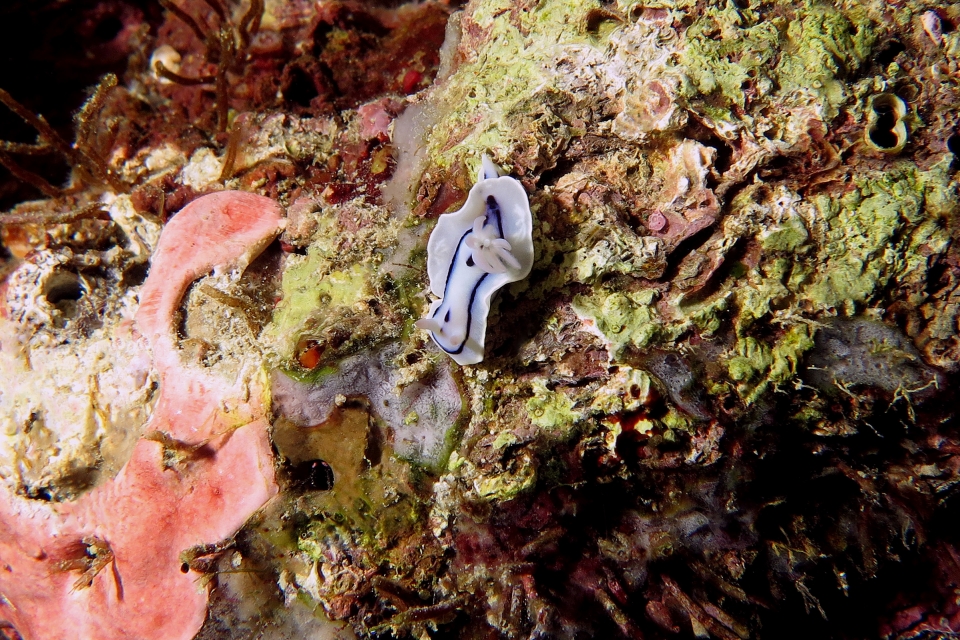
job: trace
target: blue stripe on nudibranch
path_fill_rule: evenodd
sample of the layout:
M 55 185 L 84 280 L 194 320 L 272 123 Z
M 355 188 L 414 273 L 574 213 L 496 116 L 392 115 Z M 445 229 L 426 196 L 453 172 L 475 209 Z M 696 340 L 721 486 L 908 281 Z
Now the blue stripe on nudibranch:
M 491 195 L 486 198 L 486 206 L 487 210 L 486 215 L 488 225 L 492 214 L 495 217 L 497 230 L 500 238 L 504 238 L 504 234 L 502 222 L 501 210 L 494 196 Z
M 456 349 L 449 349 L 439 342 L 435 334 L 431 331 L 431 336 L 436 344 L 443 350 L 449 354 L 458 354 L 462 352 L 470 335 L 470 330 L 472 322 L 473 310 L 473 305 L 477 290 L 489 274 L 481 270 L 481 275 L 472 288 L 468 305 L 468 309 L 464 334 L 464 339 Z M 448 300 L 448 292 L 451 280 L 453 276 L 459 255 L 467 237 L 472 234 L 472 230 L 466 232 L 462 235 L 450 266 L 448 273 L 444 291 L 444 300 Z M 431 317 L 436 318 L 441 309 L 444 309 L 443 304 L 436 309 Z M 449 308 L 447 308 L 445 317 L 443 323 L 450 322 Z M 469 255 L 465 261 L 473 259 Z M 474 265 L 465 265 L 469 267 Z
M 478 289 L 486 278 L 488 274 L 485 273 L 480 279 L 474 287 L 471 292 L 468 308 L 469 309 L 465 329 L 465 337 L 458 348 L 450 350 L 445 347 L 437 340 L 435 333 L 431 332 L 431 336 L 434 341 L 442 350 L 451 355 L 462 353 L 470 336 L 470 331 L 473 319 L 474 309 L 473 309 Z

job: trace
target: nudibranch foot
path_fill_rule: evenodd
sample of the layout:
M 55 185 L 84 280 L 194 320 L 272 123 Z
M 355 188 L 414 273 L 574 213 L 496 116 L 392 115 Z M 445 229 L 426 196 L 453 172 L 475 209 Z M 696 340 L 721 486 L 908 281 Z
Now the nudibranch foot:
M 489 157 L 483 156 L 477 182 L 471 189 L 461 210 L 441 215 L 428 243 L 428 273 L 432 293 L 440 298 L 432 303 L 428 316 L 416 322 L 416 326 L 430 332 L 435 343 L 461 365 L 479 363 L 483 358 L 485 334 L 491 298 L 495 292 L 505 285 L 527 277 L 533 265 L 532 217 L 526 192 L 517 180 L 508 176 L 502 176 Z

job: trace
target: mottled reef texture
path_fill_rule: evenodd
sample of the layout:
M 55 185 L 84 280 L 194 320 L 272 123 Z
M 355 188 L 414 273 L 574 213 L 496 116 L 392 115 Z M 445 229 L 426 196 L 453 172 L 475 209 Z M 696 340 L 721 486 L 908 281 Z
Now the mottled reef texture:
M 956 403 L 960 384 L 960 3 L 911 0 L 473 0 L 465 4 L 280 0 L 13 0 L 0 7 L 0 209 L 0 638 L 56 638 L 155 628 L 146 615 L 171 623 L 157 638 L 741 638 L 949 638 L 960 634 L 960 442 Z M 426 242 L 438 216 L 463 202 L 485 152 L 528 191 L 534 218 L 534 272 L 494 298 L 482 364 L 460 368 L 412 325 L 427 310 Z M 279 202 L 285 216 L 234 214 L 184 206 L 221 190 L 254 192 Z M 190 620 L 122 599 L 143 591 L 191 604 Z M 238 203 L 244 198 L 226 193 L 205 202 Z

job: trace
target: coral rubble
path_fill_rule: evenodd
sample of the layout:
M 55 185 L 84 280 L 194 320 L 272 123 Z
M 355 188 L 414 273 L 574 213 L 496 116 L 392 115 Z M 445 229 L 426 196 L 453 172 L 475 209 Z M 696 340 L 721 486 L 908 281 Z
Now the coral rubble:
M 63 96 L 10 76 L 0 143 L 0 240 L 0 632 L 11 638 L 497 637 L 512 638 L 924 638 L 959 634 L 960 539 L 956 532 L 960 439 L 954 398 L 960 378 L 960 4 L 870 0 L 489 0 L 358 3 L 350 0 L 66 0 L 8 5 L 0 14 L 43 32 L 19 59 L 64 79 Z M 532 210 L 533 265 L 528 278 L 506 284 L 491 300 L 481 363 L 456 365 L 415 324 L 430 309 L 427 240 L 441 215 L 464 204 L 485 153 L 523 186 Z M 74 21 L 76 38 L 62 40 L 63 20 Z

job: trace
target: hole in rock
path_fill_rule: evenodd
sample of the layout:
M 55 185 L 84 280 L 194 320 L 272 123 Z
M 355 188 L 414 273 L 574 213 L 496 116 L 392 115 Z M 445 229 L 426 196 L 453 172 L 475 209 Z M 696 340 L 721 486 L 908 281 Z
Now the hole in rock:
M 293 67 L 290 71 L 289 81 L 286 88 L 283 91 L 283 95 L 286 100 L 305 108 L 309 108 L 312 100 L 319 96 L 319 92 L 313 80 L 304 69 L 297 67 Z
M 877 63 L 883 68 L 886 68 L 889 64 L 893 62 L 897 55 L 903 52 L 906 48 L 902 43 L 897 40 L 891 40 L 878 54 L 876 59 Z
M 896 115 L 890 105 L 878 102 L 874 104 L 874 109 L 879 117 L 868 133 L 872 142 L 882 149 L 891 149 L 897 147 L 899 141 L 897 136 L 893 130 L 897 123 Z
M 949 151 L 960 159 L 960 133 L 955 133 L 949 137 L 946 142 L 946 146 Z
M 596 37 L 601 36 L 606 32 L 612 31 L 619 23 L 619 17 L 615 14 L 609 11 L 602 9 L 593 9 L 586 14 L 585 23 L 585 30 L 592 36 Z
M 678 276 L 680 265 L 684 259 L 698 251 L 710 238 L 714 232 L 713 226 L 710 226 L 681 241 L 669 256 L 664 274 L 660 279 L 662 281 L 671 281 Z
M 124 271 L 121 282 L 121 286 L 126 287 L 130 287 L 142 285 L 144 283 L 149 272 L 149 262 L 132 266 L 125 271 Z
M 290 473 L 291 482 L 298 490 L 315 490 L 324 491 L 332 489 L 334 485 L 334 476 L 333 471 L 329 464 L 322 460 L 309 460 L 292 466 Z
M 69 271 L 58 271 L 49 278 L 44 287 L 44 295 L 49 303 L 56 307 L 67 317 L 72 317 L 76 315 L 77 303 L 83 296 L 84 288 L 78 275 Z

